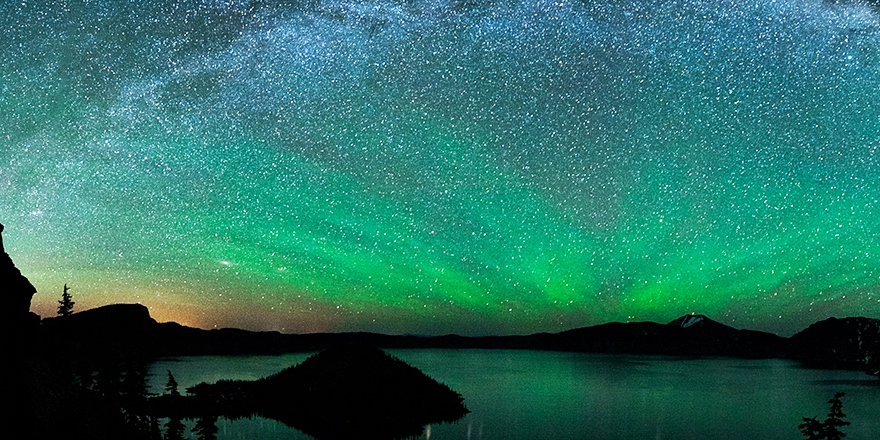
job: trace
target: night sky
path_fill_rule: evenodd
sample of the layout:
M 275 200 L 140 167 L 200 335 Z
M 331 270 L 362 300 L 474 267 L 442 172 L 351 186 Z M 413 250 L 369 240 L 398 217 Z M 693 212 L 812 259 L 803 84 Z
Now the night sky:
M 394 333 L 517 334 L 561 330 L 612 321 L 668 320 L 698 312 L 728 325 L 791 334 L 830 316 L 880 316 L 880 9 L 858 3 L 815 0 L 506 1 L 19 0 L 0 3 L 0 216 L 8 252 L 37 288 L 32 310 L 54 317 L 63 284 L 69 283 L 78 311 L 109 303 L 140 302 L 160 321 L 174 320 L 187 325 L 301 332 L 361 330 Z

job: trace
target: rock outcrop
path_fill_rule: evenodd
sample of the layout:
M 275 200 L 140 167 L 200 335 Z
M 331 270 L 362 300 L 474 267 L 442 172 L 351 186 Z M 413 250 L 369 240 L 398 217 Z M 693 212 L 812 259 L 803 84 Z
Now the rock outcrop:
M 4 226 L 0 223 L 0 302 L 0 324 L 3 328 L 5 338 L 10 339 L 21 338 L 23 334 L 34 330 L 34 326 L 40 319 L 29 311 L 32 297 L 36 293 L 36 289 L 15 265 L 12 259 L 5 249 L 2 234 Z

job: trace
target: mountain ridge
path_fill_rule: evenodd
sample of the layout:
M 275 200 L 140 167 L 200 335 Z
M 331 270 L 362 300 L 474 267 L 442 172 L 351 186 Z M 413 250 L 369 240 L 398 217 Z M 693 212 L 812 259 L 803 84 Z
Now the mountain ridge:
M 357 344 L 389 349 L 418 348 L 464 348 L 549 350 L 594 353 L 684 356 L 722 356 L 744 358 L 779 358 L 796 360 L 808 367 L 868 370 L 880 361 L 880 320 L 868 318 L 831 318 L 817 322 L 789 338 L 765 332 L 730 327 L 702 315 L 685 315 L 665 324 L 647 321 L 626 323 L 612 322 L 554 333 L 502 336 L 462 336 L 454 334 L 435 336 L 393 335 L 365 332 L 286 334 L 275 331 L 253 331 L 231 328 L 207 330 L 189 327 L 173 322 L 160 323 L 151 317 L 147 308 L 139 304 L 112 304 L 62 317 L 44 318 L 40 326 L 42 338 L 58 345 L 66 345 L 68 350 L 99 357 L 109 351 L 115 355 L 148 357 L 194 355 L 274 354 L 317 351 L 341 344 Z

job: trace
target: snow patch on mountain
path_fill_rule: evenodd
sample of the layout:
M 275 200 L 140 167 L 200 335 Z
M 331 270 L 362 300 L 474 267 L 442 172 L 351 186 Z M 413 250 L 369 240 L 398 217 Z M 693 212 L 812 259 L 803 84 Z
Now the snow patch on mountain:
M 704 321 L 705 317 L 701 315 L 693 315 L 689 316 L 686 316 L 679 326 L 682 328 L 687 328 L 693 325 L 698 324 Z
M 669 327 L 688 328 L 694 326 L 702 326 L 712 321 L 703 315 L 685 315 L 667 324 Z

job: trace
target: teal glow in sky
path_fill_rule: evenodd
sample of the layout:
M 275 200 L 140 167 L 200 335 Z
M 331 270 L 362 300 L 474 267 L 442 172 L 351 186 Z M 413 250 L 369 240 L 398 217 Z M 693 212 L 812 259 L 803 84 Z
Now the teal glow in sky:
M 562 330 L 614 320 L 668 321 L 687 313 L 702 313 L 726 324 L 790 334 L 831 315 L 880 317 L 880 9 L 855 2 L 797 1 L 478 1 L 73 0 L 4 2 L 0 8 L 0 209 L 9 254 L 38 289 L 32 308 L 44 316 L 53 315 L 66 282 L 80 310 L 108 303 L 141 302 L 158 318 L 200 327 L 227 326 L 295 332 L 363 330 L 396 333 L 524 333 Z

